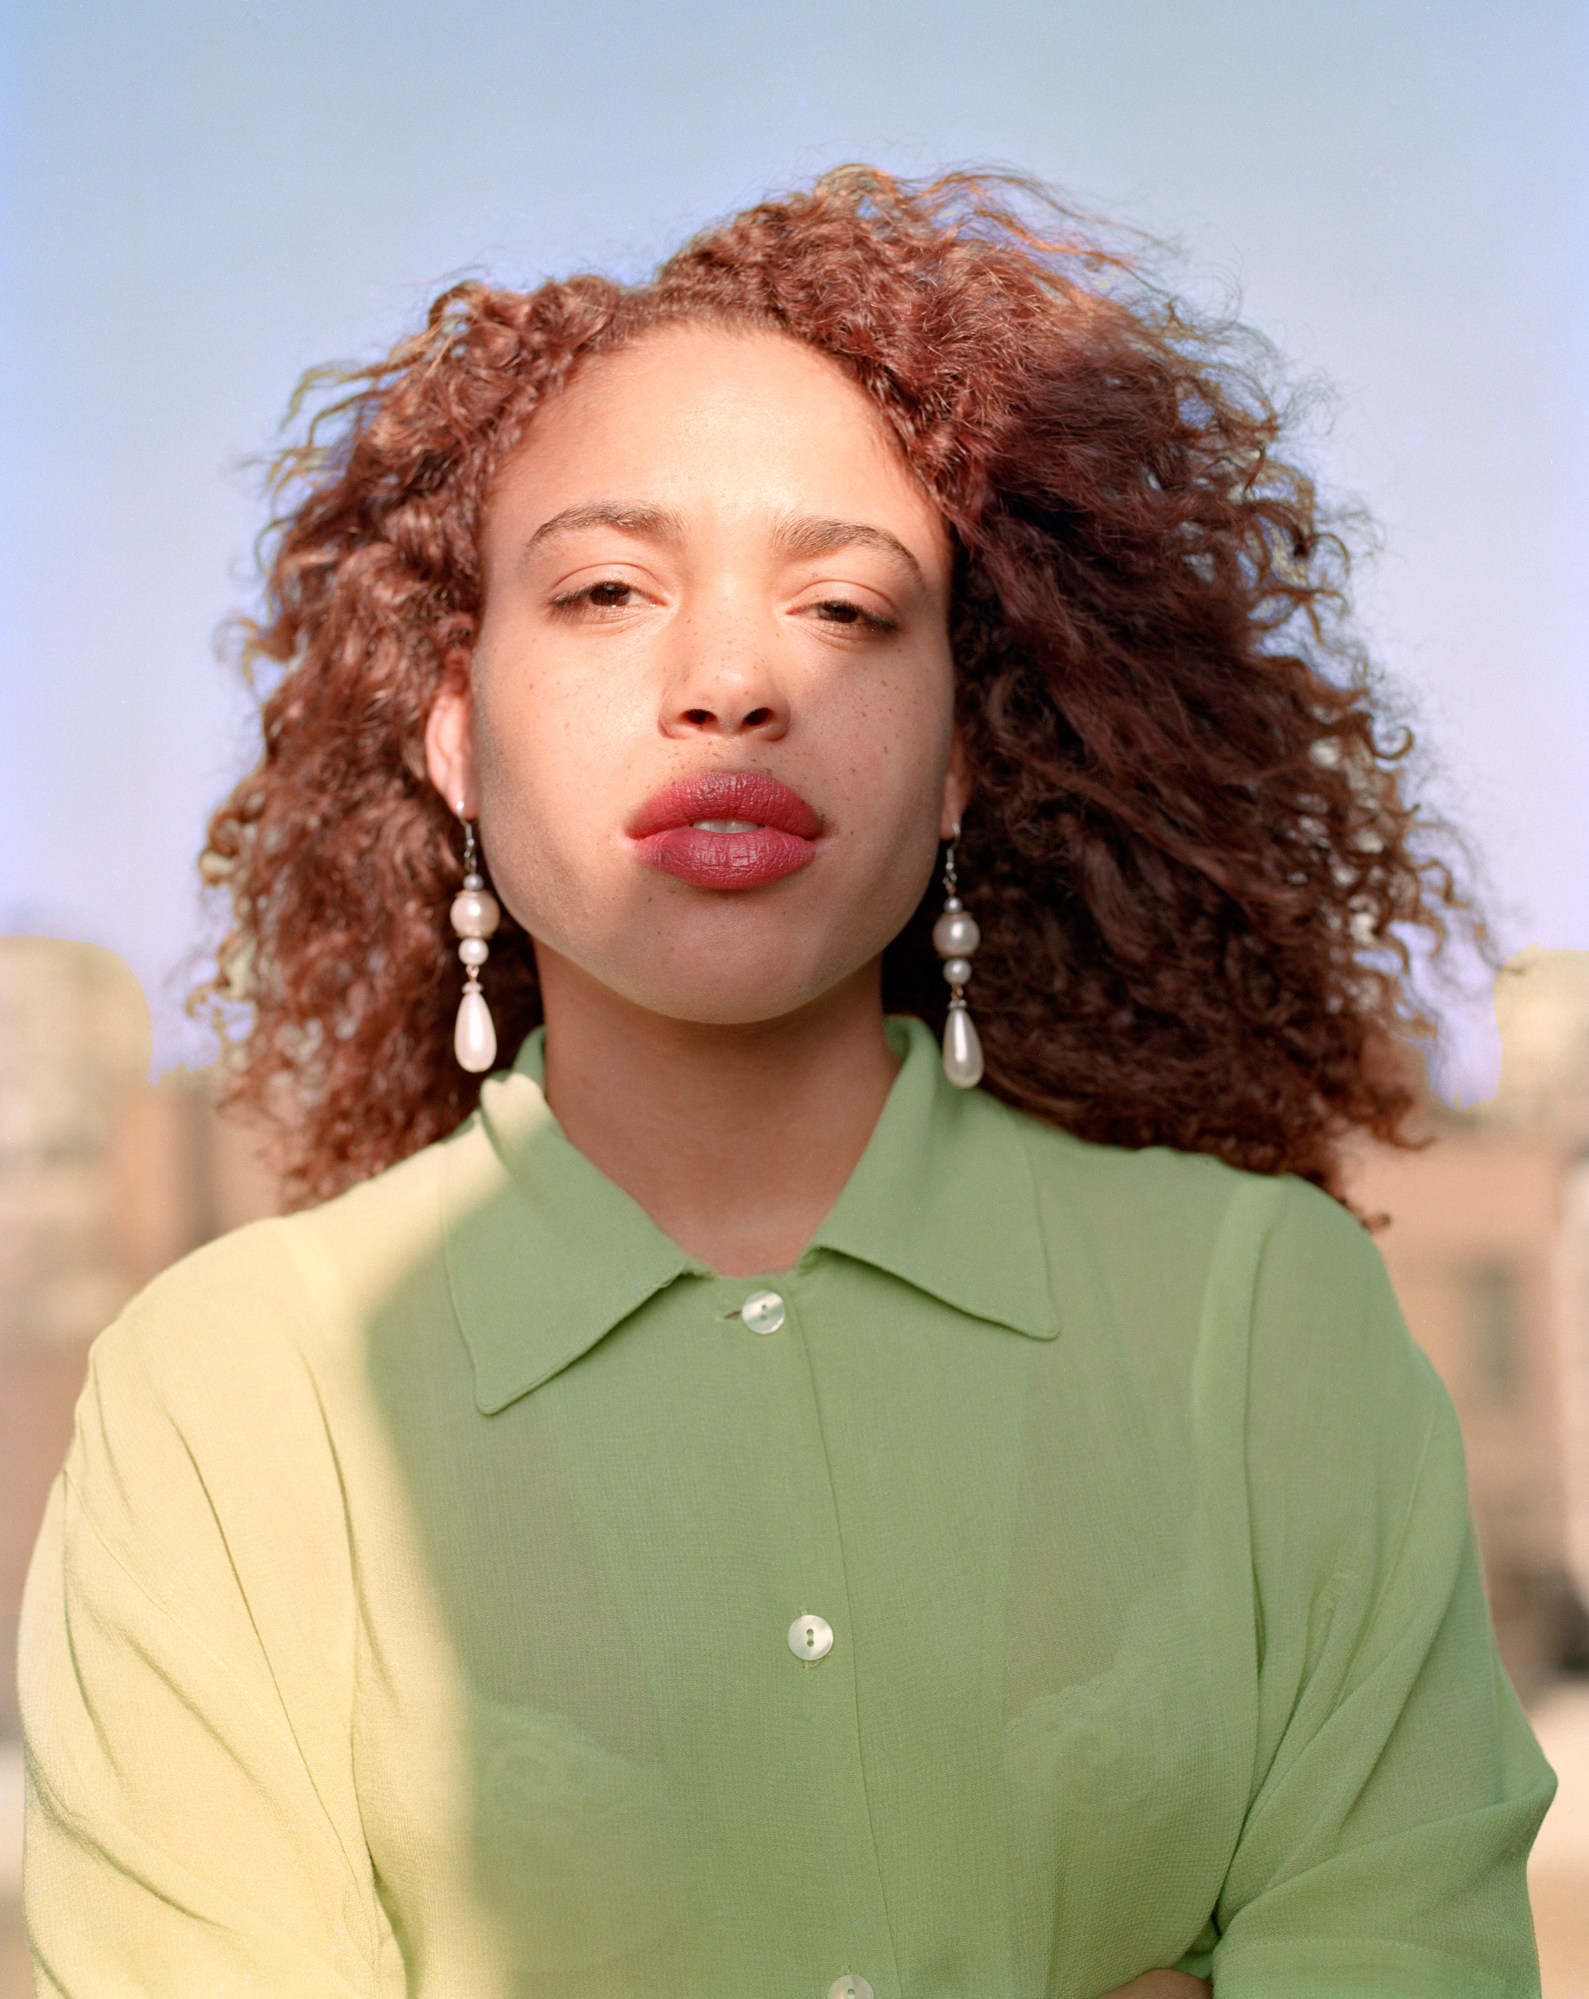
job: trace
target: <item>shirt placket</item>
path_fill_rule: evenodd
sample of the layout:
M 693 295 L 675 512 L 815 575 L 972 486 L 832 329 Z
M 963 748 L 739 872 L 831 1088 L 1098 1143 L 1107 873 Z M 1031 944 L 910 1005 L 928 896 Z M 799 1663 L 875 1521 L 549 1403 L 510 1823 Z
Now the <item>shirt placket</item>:
M 808 1911 L 809 1943 L 806 1954 L 811 1999 L 899 1999 L 899 1979 L 862 1752 L 857 1678 L 859 1671 L 843 1518 L 820 1419 L 812 1353 L 803 1322 L 808 1293 L 804 1271 L 798 1270 L 767 1280 L 716 1280 L 719 1314 L 745 1341 L 734 1371 L 755 1370 L 766 1393 L 755 1397 L 792 1445 L 800 1488 L 792 1516 L 803 1524 L 773 1555 L 786 1594 L 787 1628 L 767 1634 L 782 1661 L 774 1670 L 793 1679 L 776 1708 L 790 1724 L 781 1749 L 788 1762 L 790 1796 L 807 1821 L 794 1828 L 798 1836 L 821 1843 L 840 1864 L 833 1893 Z

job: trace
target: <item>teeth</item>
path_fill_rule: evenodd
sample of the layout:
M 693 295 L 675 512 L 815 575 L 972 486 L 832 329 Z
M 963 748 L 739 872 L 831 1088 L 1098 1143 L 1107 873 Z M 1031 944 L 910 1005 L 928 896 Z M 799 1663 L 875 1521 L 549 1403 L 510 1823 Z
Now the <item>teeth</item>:
M 735 833 L 758 830 L 757 822 L 734 820 L 705 820 L 692 823 L 692 830 L 702 830 L 714 833 Z

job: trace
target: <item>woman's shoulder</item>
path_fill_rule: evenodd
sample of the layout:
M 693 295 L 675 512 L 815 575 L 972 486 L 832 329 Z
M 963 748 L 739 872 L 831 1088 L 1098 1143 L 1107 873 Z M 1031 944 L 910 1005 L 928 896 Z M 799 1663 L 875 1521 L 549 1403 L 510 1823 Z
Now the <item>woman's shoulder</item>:
M 1380 1254 L 1365 1226 L 1347 1206 L 1319 1186 L 1294 1174 L 1267 1174 L 1228 1163 L 1214 1155 L 1158 1145 L 1130 1147 L 1091 1140 L 1022 1112 L 1009 1110 L 1031 1162 L 1040 1207 L 1048 1217 L 1085 1232 L 1097 1255 L 1136 1261 L 1149 1249 L 1159 1257 L 1206 1262 L 1217 1250 L 1225 1257 L 1270 1255 L 1270 1261 L 1376 1262 Z
M 1116 1341 L 1139 1344 L 1159 1361 L 1175 1355 L 1221 1381 L 1245 1409 L 1250 1439 L 1268 1438 L 1266 1462 L 1276 1471 L 1301 1464 L 1360 1467 L 1374 1435 L 1415 1454 L 1434 1426 L 1456 1422 L 1442 1380 L 1408 1326 L 1377 1239 L 1349 1208 L 1318 1185 L 1291 1174 L 1267 1175 L 1168 1147 L 1130 1149 L 1097 1144 L 1022 1117 L 1052 1264 L 1072 1293 L 1092 1300 Z
M 1432 1372 L 1406 1326 L 1380 1246 L 1362 1220 L 1338 1198 L 1295 1174 L 1263 1174 L 1204 1155 L 1161 1146 L 1130 1148 L 1095 1143 L 1020 1114 L 1051 1265 L 1090 1287 L 1118 1324 L 1149 1323 L 1165 1337 L 1177 1325 L 1190 1346 L 1212 1340 L 1251 1357 L 1255 1366 L 1313 1372 L 1322 1395 L 1353 1381 L 1366 1394 L 1374 1383 L 1427 1404 L 1435 1387 Z
M 444 1148 L 463 1133 L 461 1129 L 313 1207 L 249 1221 L 199 1245 L 160 1271 L 137 1291 L 90 1345 L 90 1371 L 135 1374 L 150 1382 L 171 1383 L 208 1375 L 222 1362 L 237 1376 L 264 1369 L 334 1367 L 339 1347 L 352 1347 L 369 1300 L 395 1289 L 440 1239 L 439 1179 Z

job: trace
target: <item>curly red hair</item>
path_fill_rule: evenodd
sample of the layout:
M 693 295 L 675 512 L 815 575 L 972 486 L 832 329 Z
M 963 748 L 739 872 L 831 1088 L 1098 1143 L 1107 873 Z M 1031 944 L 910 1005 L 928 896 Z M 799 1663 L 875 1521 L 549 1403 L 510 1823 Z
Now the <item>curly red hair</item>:
M 1342 1199 L 1342 1142 L 1355 1131 L 1409 1146 L 1419 1087 L 1403 1052 L 1434 1029 L 1412 991 L 1411 932 L 1441 951 L 1457 911 L 1487 953 L 1487 932 L 1428 836 L 1457 837 L 1403 797 L 1411 733 L 1381 741 L 1381 683 L 1345 617 L 1349 544 L 1302 472 L 1275 454 L 1285 420 L 1265 379 L 1270 345 L 1232 320 L 1202 322 L 1087 220 L 1025 176 L 959 173 L 914 183 L 852 165 L 701 232 L 638 285 L 589 274 L 519 292 L 468 280 L 437 297 L 422 329 L 372 365 L 310 371 L 291 405 L 334 391 L 272 467 L 271 496 L 295 495 L 267 528 L 264 618 L 241 620 L 243 669 L 284 668 L 262 705 L 263 755 L 212 817 L 200 872 L 231 897 L 231 928 L 188 1010 L 206 1001 L 224 1041 L 226 1001 L 247 1007 L 248 1033 L 229 1047 L 229 1097 L 280 1118 L 289 1203 L 319 1200 L 449 1132 L 473 1107 L 480 1083 L 451 1054 L 459 984 L 446 913 L 460 873 L 458 824 L 425 775 L 422 730 L 449 651 L 470 646 L 482 611 L 478 529 L 493 477 L 535 412 L 584 359 L 677 316 L 779 328 L 834 358 L 870 395 L 953 534 L 956 703 L 975 787 L 958 858 L 980 927 L 975 1003 L 991 1093 L 1089 1140 L 1206 1152 L 1250 1171 L 1300 1174 Z M 930 941 L 932 891 L 884 958 L 884 1004 L 941 1026 L 947 997 Z M 490 1002 L 508 1055 L 541 1017 L 531 942 L 507 915 L 491 952 Z

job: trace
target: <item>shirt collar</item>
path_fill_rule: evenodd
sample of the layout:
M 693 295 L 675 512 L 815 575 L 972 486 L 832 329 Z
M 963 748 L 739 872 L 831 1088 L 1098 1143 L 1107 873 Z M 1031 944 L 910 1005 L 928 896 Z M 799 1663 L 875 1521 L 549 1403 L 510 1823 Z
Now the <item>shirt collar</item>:
M 664 1233 L 641 1207 L 566 1139 L 544 1097 L 544 1026 L 527 1035 L 511 1067 L 486 1078 L 477 1112 L 442 1145 L 445 1258 L 452 1295 L 474 1366 L 478 1407 L 490 1414 L 553 1376 L 682 1274 L 715 1275 Z M 1039 1339 L 1052 1339 L 1059 1330 L 1021 1115 L 980 1090 L 958 1090 L 944 1077 L 935 1036 L 914 1016 L 888 1015 L 884 1031 L 901 1064 L 862 1157 L 808 1247 L 871 1264 L 969 1315 Z

